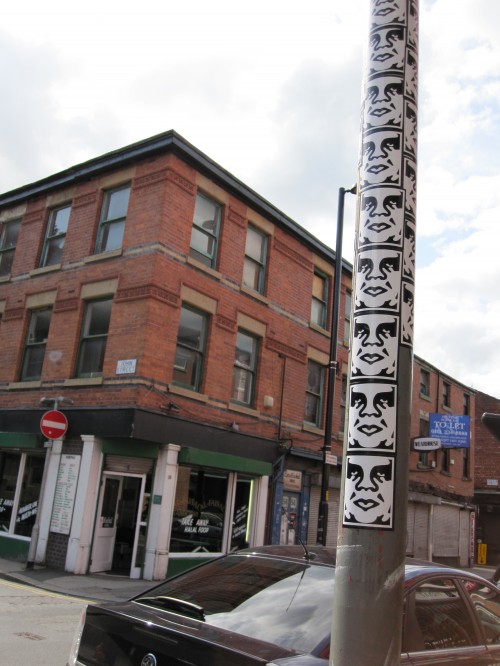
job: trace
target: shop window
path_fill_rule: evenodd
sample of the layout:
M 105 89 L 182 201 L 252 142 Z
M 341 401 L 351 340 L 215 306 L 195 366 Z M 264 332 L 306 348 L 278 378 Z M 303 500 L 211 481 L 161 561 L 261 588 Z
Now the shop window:
M 3 223 L 0 233 L 0 277 L 6 277 L 10 275 L 11 271 L 21 223 L 20 219 Z
M 240 330 L 237 334 L 235 356 L 233 372 L 233 384 L 232 399 L 246 405 L 251 405 L 253 401 L 255 384 L 255 379 L 257 360 L 258 342 L 256 337 Z
M 216 268 L 217 250 L 219 236 L 222 207 L 217 203 L 199 192 L 196 199 L 191 238 L 190 247 L 190 256 L 207 266 L 211 268 Z
M 110 251 L 121 248 L 122 244 L 130 194 L 130 184 L 104 193 L 96 245 L 96 253 L 100 253 Z
M 173 383 L 199 392 L 201 386 L 207 331 L 208 315 L 184 305 L 181 310 L 173 377 Z
M 248 546 L 251 540 L 250 529 L 251 505 L 253 480 L 243 477 L 238 478 L 236 474 L 222 471 L 195 469 L 188 467 L 180 467 L 177 482 L 170 546 L 170 552 L 183 553 L 219 553 Z
M 36 380 L 40 379 L 42 370 L 52 311 L 50 308 L 31 312 L 26 340 L 21 371 L 21 381 Z
M 311 309 L 311 323 L 322 328 L 326 328 L 327 322 L 327 309 L 328 287 L 328 278 L 316 269 L 313 276 L 313 283 Z
M 247 231 L 243 272 L 243 285 L 248 288 L 262 294 L 264 292 L 265 274 L 267 250 L 267 236 L 259 230 L 249 224 Z
M 78 360 L 77 373 L 77 377 L 94 377 L 101 376 L 103 368 L 111 311 L 112 298 L 86 302 Z
M 30 537 L 36 517 L 44 466 L 44 459 L 43 455 L 23 453 L 14 453 L 0 452 L 0 532 L 19 536 Z
M 322 365 L 310 360 L 307 367 L 307 384 L 305 404 L 305 421 L 320 427 L 321 419 L 324 369 Z
M 41 255 L 40 266 L 47 266 L 61 263 L 62 256 L 68 225 L 71 208 L 69 205 L 51 211 L 49 217 L 44 244 Z

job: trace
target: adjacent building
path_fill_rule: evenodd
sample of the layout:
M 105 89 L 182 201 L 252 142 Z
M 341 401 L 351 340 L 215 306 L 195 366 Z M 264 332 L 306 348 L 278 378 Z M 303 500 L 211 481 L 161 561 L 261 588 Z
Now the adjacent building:
M 334 252 L 172 130 L 89 161 L 0 196 L 0 554 L 80 573 L 116 570 L 131 576 L 156 580 L 215 554 L 262 543 L 316 542 L 322 470 L 329 465 L 328 545 L 336 543 L 349 356 L 352 266 L 343 262 L 331 453 L 324 458 L 325 391 L 333 304 Z M 450 448 L 411 453 L 408 553 L 465 564 L 471 560 L 473 533 L 473 437 Z M 415 359 L 412 437 L 427 437 L 432 414 L 473 415 L 474 393 L 421 360 Z M 62 411 L 68 427 L 58 421 Z

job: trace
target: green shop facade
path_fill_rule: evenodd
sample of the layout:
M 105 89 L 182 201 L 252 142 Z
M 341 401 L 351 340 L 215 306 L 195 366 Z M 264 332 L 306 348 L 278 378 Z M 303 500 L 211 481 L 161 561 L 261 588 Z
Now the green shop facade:
M 279 455 L 276 442 L 182 419 L 178 417 L 136 409 L 63 409 L 68 421 L 68 430 L 62 439 L 48 440 L 41 434 L 40 425 L 44 410 L 0 410 L 0 556 L 56 567 L 77 574 L 112 571 L 135 578 L 158 580 L 212 557 L 248 546 L 262 545 L 271 533 L 266 522 L 273 466 Z

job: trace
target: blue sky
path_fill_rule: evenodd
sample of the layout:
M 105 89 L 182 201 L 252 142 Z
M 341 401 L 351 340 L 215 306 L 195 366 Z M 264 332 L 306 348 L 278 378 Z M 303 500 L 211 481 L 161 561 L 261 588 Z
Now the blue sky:
M 250 5 L 221 0 L 172 3 L 88 0 L 78 6 L 61 0 L 20 0 L 3 8 L 0 29 L 0 63 L 3 93 L 0 111 L 0 191 L 4 192 L 95 156 L 173 128 L 331 247 L 335 246 L 338 189 L 356 182 L 364 54 L 367 44 L 367 0 L 309 0 L 308 4 L 284 0 L 255 0 Z M 496 0 L 420 0 L 419 129 L 415 353 L 465 384 L 500 398 L 500 188 L 500 2 Z M 354 197 L 346 197 L 343 257 L 353 261 Z

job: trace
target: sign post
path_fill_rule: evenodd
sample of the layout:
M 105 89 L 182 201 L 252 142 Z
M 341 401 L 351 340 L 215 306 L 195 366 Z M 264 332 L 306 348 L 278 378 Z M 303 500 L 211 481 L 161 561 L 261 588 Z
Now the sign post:
M 336 666 L 386 666 L 400 663 L 402 630 L 404 571 L 408 499 L 408 481 L 413 353 L 413 303 L 415 278 L 417 107 L 418 0 L 371 0 L 368 53 L 364 87 L 358 180 L 358 194 L 349 393 L 348 433 L 345 442 L 330 655 L 330 664 Z
M 66 433 L 68 426 L 68 421 L 64 413 L 58 410 L 52 410 L 45 413 L 42 417 L 40 423 L 40 428 L 43 435 L 48 439 L 54 440 L 62 438 Z

